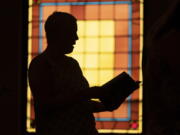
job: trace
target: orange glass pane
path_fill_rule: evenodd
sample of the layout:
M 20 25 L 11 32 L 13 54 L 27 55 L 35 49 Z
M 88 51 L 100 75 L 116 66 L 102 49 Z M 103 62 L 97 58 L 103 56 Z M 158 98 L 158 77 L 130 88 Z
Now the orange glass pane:
M 83 20 L 85 16 L 85 10 L 84 12 L 85 8 L 84 6 L 71 6 L 71 11 L 74 16 L 79 20 Z
M 68 6 L 43 6 L 43 21 L 45 21 L 48 17 L 49 15 L 56 11 L 67 12 L 67 13 L 71 13 L 71 7 L 67 5 Z
M 56 10 L 59 11 L 66 12 L 71 14 L 71 6 L 67 6 L 69 5 L 65 6 L 56 6 Z
M 139 48 L 140 50 L 139 46 L 140 42 L 140 38 L 139 35 L 135 35 L 137 36 L 133 36 L 132 42 L 133 40 L 132 44 L 133 42 L 133 51 L 137 52 L 140 51 Z M 141 49 L 141 51 L 142 51 L 142 50 Z
M 128 70 L 126 69 L 121 69 L 116 67 L 116 66 L 115 64 L 114 76 L 116 76 L 123 72 L 128 72 Z
M 127 52 L 128 50 L 128 37 L 116 37 L 115 43 L 116 41 L 115 51 L 118 52 Z
M 32 43 L 31 49 L 31 53 L 35 54 L 36 53 L 38 52 L 39 44 L 39 39 L 37 38 L 33 38 Z
M 124 102 L 118 109 L 114 111 L 114 117 L 117 118 L 127 118 L 128 116 L 128 106 L 127 101 L 124 101 Z
M 43 41 L 42 44 L 42 50 L 44 51 L 47 47 L 47 43 L 46 38 L 43 38 L 42 41 Z
M 117 21 L 115 24 L 116 29 L 115 30 L 115 34 L 118 35 L 124 36 L 128 36 L 128 25 L 127 21 Z
M 133 64 L 133 68 L 139 70 L 138 67 L 139 69 L 139 59 L 140 57 L 138 53 L 134 52 L 132 52 L 132 56 Z
M 39 38 L 41 38 L 46 36 L 45 30 L 44 27 L 45 23 L 42 23 L 42 35 L 40 36 L 43 36 Z
M 56 6 L 43 6 L 43 17 L 42 15 L 43 21 L 47 20 L 48 16 L 54 12 L 57 11 Z
M 126 100 L 118 109 L 112 112 L 102 112 L 98 114 L 95 114 L 96 119 L 97 118 L 101 117 L 102 118 L 115 118 L 113 119 L 120 118 L 127 118 L 128 116 L 128 108 Z
M 114 11 L 113 13 L 114 9 L 114 5 L 101 5 L 100 8 L 100 18 L 103 19 L 113 19 L 114 13 L 113 15 Z
M 132 23 L 137 24 L 132 26 L 134 36 L 135 36 L 139 35 L 140 31 L 140 24 L 139 20 L 133 20 Z
M 35 19 L 32 23 L 32 38 L 39 38 L 39 21 L 35 21 Z
M 101 117 L 108 118 L 112 118 L 112 112 L 104 112 L 100 113 L 97 113 L 99 114 L 95 113 L 95 117 L 98 118 L 103 118 Z
M 115 54 L 115 62 L 116 68 L 127 68 L 128 66 L 128 54 L 126 53 L 119 53 Z
M 96 20 L 100 17 L 98 16 L 99 14 L 99 6 L 97 5 L 86 5 L 85 8 L 85 19 L 89 20 L 93 19 L 97 19 Z
M 126 4 L 120 4 L 122 5 L 117 5 L 113 6 L 115 7 L 115 19 L 119 19 L 126 20 L 128 19 L 128 13 L 129 13 L 128 9 L 128 5 Z
M 66 2 L 77 2 L 79 0 L 66 0 Z

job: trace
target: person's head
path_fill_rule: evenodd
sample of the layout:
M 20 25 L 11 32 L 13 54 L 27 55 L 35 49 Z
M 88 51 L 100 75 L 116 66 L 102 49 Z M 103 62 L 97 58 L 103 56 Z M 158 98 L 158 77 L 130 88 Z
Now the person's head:
M 71 53 L 73 50 L 73 46 L 76 42 L 77 39 L 78 41 L 77 30 L 77 25 L 76 21 L 77 21 L 75 17 L 70 14 L 63 12 L 55 12 L 49 16 L 45 23 L 45 30 L 47 39 L 48 47 L 55 51 L 64 54 Z

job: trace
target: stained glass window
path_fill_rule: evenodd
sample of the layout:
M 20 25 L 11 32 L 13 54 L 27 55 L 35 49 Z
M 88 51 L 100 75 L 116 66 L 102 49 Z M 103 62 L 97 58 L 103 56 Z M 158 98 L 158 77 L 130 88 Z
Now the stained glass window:
M 92 86 L 96 85 L 100 86 L 123 71 L 127 72 L 136 80 L 142 80 L 141 73 L 141 65 L 142 41 L 143 39 L 142 34 L 142 23 L 143 17 L 142 13 L 143 7 L 143 1 L 139 0 L 64 0 L 29 0 L 29 27 L 28 60 L 29 64 L 33 57 L 34 57 L 43 51 L 47 46 L 44 28 L 44 23 L 48 16 L 55 11 L 64 11 L 73 14 L 78 20 L 78 33 L 79 39 L 76 44 L 74 52 L 70 55 L 76 59 L 77 59 L 82 69 L 84 75 Z M 142 133 L 142 89 L 140 86 L 139 90 L 135 91 L 117 110 L 110 112 L 95 113 L 97 129 L 98 129 L 100 133 Z M 27 132 L 35 132 L 34 117 L 33 99 L 29 86 L 27 97 L 28 97 L 27 108 Z

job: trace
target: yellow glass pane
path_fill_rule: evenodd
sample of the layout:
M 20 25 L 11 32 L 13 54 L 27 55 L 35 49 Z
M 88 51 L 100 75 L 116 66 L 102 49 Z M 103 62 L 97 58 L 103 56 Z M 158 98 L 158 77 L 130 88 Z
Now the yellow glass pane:
M 74 46 L 74 52 L 84 52 L 85 39 L 83 38 L 79 38 L 79 40 L 77 40 L 75 45 Z
M 95 37 L 91 38 L 87 38 L 85 43 L 86 43 L 85 51 L 88 52 L 98 52 L 99 46 L 99 38 Z
M 103 68 L 114 68 L 114 53 L 110 54 L 100 54 L 100 64 L 99 62 L 100 65 L 101 70 Z
M 99 81 L 100 85 L 102 85 L 113 78 L 113 74 L 114 74 L 113 70 L 100 70 L 99 76 L 100 74 L 99 79 L 100 83 Z
M 77 53 L 71 55 L 71 56 L 78 61 L 78 62 L 81 68 L 82 67 L 84 66 L 84 58 L 82 54 L 75 54 Z
M 77 33 L 79 37 L 80 38 L 85 35 L 85 21 L 77 21 L 78 29 Z
M 90 86 L 94 86 L 99 84 L 98 81 L 98 70 L 85 70 L 84 73 L 84 75 L 88 81 Z
M 88 68 L 98 68 L 98 54 L 86 54 L 85 57 L 85 67 Z
M 103 52 L 114 52 L 115 46 L 114 37 L 101 37 L 100 40 L 100 50 L 101 54 Z
M 85 35 L 88 36 L 98 36 L 99 34 L 99 21 L 86 21 L 85 26 L 86 26 L 85 29 Z
M 115 35 L 114 30 L 114 24 L 115 26 L 114 21 L 108 20 L 106 21 L 100 21 L 100 35 L 103 36 L 111 36 Z

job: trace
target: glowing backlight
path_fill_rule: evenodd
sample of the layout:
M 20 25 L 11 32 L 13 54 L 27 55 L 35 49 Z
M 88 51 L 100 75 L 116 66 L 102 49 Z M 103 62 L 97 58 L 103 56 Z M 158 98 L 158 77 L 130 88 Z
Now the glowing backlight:
M 90 2 L 79 2 L 76 0 L 42 0 L 33 4 L 33 0 L 29 0 L 29 24 L 28 57 L 28 64 L 33 57 L 42 52 L 47 46 L 44 28 L 44 22 L 51 13 L 55 11 L 61 11 L 73 14 L 77 19 L 79 39 L 74 47 L 74 52 L 70 56 L 74 57 L 79 63 L 82 69 L 84 75 L 87 79 L 91 87 L 95 85 L 100 86 L 123 71 L 127 72 L 137 80 L 141 80 L 141 69 L 140 65 L 141 61 L 142 41 L 142 19 L 142 8 L 143 10 L 142 2 L 136 2 L 132 3 L 130 0 L 124 1 L 111 0 L 111 1 L 97 1 L 87 0 Z M 99 113 L 95 114 L 97 127 L 100 133 L 142 133 L 142 90 L 141 88 L 125 101 L 116 111 Z M 33 102 L 29 87 L 28 88 L 27 119 L 27 129 L 30 133 L 35 131 L 33 126 L 34 118 L 34 112 L 32 102 Z M 139 100 L 135 104 L 133 100 Z

